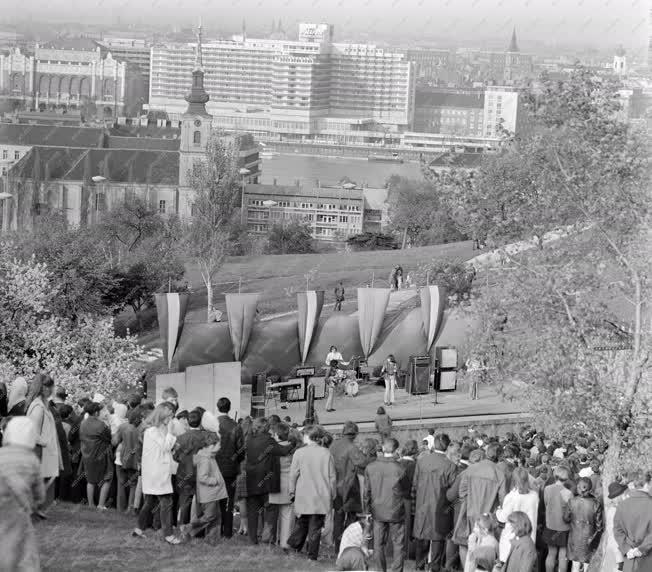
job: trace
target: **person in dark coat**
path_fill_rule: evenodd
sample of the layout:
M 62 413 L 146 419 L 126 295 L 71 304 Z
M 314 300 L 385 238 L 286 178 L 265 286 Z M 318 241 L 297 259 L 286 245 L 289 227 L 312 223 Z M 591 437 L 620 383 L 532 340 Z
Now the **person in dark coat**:
M 337 481 L 337 494 L 334 502 L 333 529 L 333 540 L 335 547 L 339 550 L 340 540 L 345 529 L 357 519 L 356 514 L 362 512 L 360 483 L 357 474 L 363 471 L 366 465 L 364 455 L 355 442 L 358 431 L 357 424 L 347 420 L 344 425 L 341 438 L 334 441 L 330 448 L 330 451 L 334 461 Z
M 222 397 L 217 402 L 220 443 L 220 449 L 215 457 L 225 482 L 228 498 L 220 501 L 221 519 L 221 532 L 223 537 L 230 538 L 233 533 L 233 513 L 237 479 L 239 472 L 240 465 L 245 456 L 244 438 L 242 429 L 238 423 L 229 416 L 231 403 L 228 398 Z
M 603 529 L 603 512 L 601 502 L 591 494 L 592 484 L 590 478 L 584 477 L 577 480 L 577 496 L 570 499 L 567 510 L 570 518 L 570 528 L 568 540 L 567 557 L 573 564 L 573 571 L 580 569 L 579 563 L 585 564 L 586 569 L 598 545 Z
M 434 438 L 434 452 L 420 457 L 417 461 L 412 486 L 412 499 L 416 503 L 413 534 L 416 541 L 416 567 L 421 570 L 425 569 L 430 547 L 432 557 L 430 566 L 432 570 L 440 570 L 445 552 L 445 542 L 453 527 L 452 509 L 446 495 L 447 491 L 454 484 L 457 473 L 457 466 L 447 458 L 446 451 L 451 441 L 447 434 L 436 434 Z
M 623 572 L 646 572 L 652 569 L 652 497 L 645 491 L 646 483 L 646 475 L 640 470 L 629 475 L 630 489 L 627 497 L 618 504 L 614 518 L 613 533 L 618 547 L 624 558 Z
M 402 455 L 399 461 L 406 471 L 407 480 L 411 487 L 416 467 L 416 459 L 419 451 L 417 440 L 411 440 L 406 441 L 402 449 Z M 414 544 L 412 541 L 412 536 L 414 516 L 412 508 L 411 494 L 410 497 L 404 500 L 405 512 L 405 559 L 414 558 Z
M 410 493 L 410 486 L 405 469 L 396 459 L 395 453 L 398 449 L 398 441 L 391 437 L 384 440 L 382 448 L 383 454 L 376 463 L 372 463 L 365 469 L 365 505 L 370 507 L 373 518 L 374 556 L 380 568 L 383 572 L 387 570 L 386 549 L 390 538 L 393 549 L 393 560 L 391 570 L 395 572 L 403 572 L 405 532 L 405 513 L 404 502 Z
M 98 509 L 105 510 L 113 474 L 113 467 L 111 433 L 109 426 L 98 418 L 102 408 L 100 404 L 93 402 L 88 402 L 85 407 L 85 412 L 88 416 L 82 423 L 80 429 L 81 454 L 87 483 L 87 498 L 90 508 L 95 506 L 95 486 L 100 484 L 100 491 Z
M 6 384 L 0 380 L 0 419 L 6 417 L 8 413 L 8 390 Z
M 179 496 L 179 525 L 185 525 L 190 523 L 191 517 L 192 500 L 196 493 L 196 468 L 193 458 L 200 450 L 206 446 L 205 432 L 201 430 L 202 415 L 198 411 L 194 410 L 188 413 L 188 430 L 177 438 L 172 458 L 178 463 L 175 482 L 175 487 Z
M 381 406 L 377 410 L 377 414 L 375 420 L 375 427 L 380 436 L 381 441 L 383 441 L 391 436 L 392 428 L 392 421 L 390 416 L 386 412 L 385 408 Z
M 122 469 L 124 473 L 124 487 L 128 491 L 126 512 L 136 511 L 135 501 L 135 497 L 142 454 L 142 444 L 140 440 L 140 433 L 138 428 L 142 421 L 141 411 L 137 408 L 130 410 L 127 416 L 127 422 L 119 426 L 116 439 L 117 445 L 122 447 L 121 454 Z
M 61 466 L 59 474 L 55 482 L 55 497 L 64 500 L 68 500 L 66 491 L 69 491 L 69 485 L 72 472 L 71 458 L 68 437 L 64 428 L 63 423 L 58 405 L 51 401 L 49 401 L 50 410 L 54 418 L 57 436 L 61 457 Z
M 532 525 L 530 520 L 526 513 L 519 511 L 514 511 L 509 515 L 507 525 L 511 530 L 509 535 L 513 537 L 511 549 L 504 566 L 501 572 L 536 572 L 537 560 L 537 554 L 535 544 L 531 537 L 532 529 Z
M 465 470 L 468 465 L 468 456 L 470 452 L 470 447 L 462 447 L 460 443 L 456 442 L 452 442 L 447 449 L 447 456 L 450 461 L 456 465 L 456 475 L 454 483 L 446 492 L 446 497 L 451 506 L 453 513 L 453 523 L 456 523 L 460 513 L 461 501 L 459 498 L 459 486 L 461 478 L 461 473 Z M 454 570 L 464 567 L 460 562 L 459 553 L 459 547 L 454 541 L 451 534 L 446 540 L 445 555 L 445 568 L 448 570 Z M 462 456 L 466 456 L 465 460 L 465 464 L 462 463 Z
M 334 311 L 342 311 L 342 304 L 345 299 L 345 290 L 342 281 L 339 282 L 334 291 L 335 297 L 335 302 Z
M 269 492 L 280 492 L 280 470 L 279 457 L 290 454 L 296 446 L 292 443 L 282 447 L 276 442 L 269 432 L 269 424 L 266 418 L 259 418 L 254 420 L 251 434 L 246 443 L 246 479 L 248 531 L 251 544 L 258 544 L 258 531 L 259 515 L 267 503 Z

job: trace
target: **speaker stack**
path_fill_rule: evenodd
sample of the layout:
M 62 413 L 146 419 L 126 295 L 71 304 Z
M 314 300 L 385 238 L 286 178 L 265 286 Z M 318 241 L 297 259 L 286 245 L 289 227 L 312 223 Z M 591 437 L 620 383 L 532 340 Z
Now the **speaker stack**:
M 452 347 L 436 347 L 436 356 L 439 366 L 436 371 L 435 382 L 436 391 L 456 391 L 458 364 L 458 353 L 456 348 Z
M 424 356 L 410 356 L 408 363 L 408 374 L 406 388 L 407 392 L 413 395 L 429 394 L 430 390 L 430 385 L 431 365 L 430 356 L 426 355 Z
M 251 405 L 250 414 L 252 418 L 256 418 L 265 417 L 265 404 L 266 382 L 267 376 L 265 372 L 262 372 L 254 375 L 252 379 L 251 392 Z

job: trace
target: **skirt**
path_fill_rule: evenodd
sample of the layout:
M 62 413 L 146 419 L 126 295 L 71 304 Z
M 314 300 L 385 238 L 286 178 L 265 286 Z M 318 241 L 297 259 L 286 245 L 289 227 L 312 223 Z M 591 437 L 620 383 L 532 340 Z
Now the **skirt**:
M 558 547 L 566 547 L 568 542 L 568 531 L 557 531 L 546 528 L 544 528 L 542 535 L 542 539 L 545 544 L 549 546 Z

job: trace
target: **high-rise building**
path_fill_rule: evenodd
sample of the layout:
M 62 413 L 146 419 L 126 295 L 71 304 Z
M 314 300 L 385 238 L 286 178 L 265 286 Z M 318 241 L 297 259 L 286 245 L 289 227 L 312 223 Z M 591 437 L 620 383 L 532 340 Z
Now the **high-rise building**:
M 226 130 L 245 130 L 265 136 L 302 141 L 352 132 L 371 131 L 371 124 L 383 124 L 389 129 L 397 130 L 408 127 L 412 122 L 414 101 L 414 82 L 413 67 L 403 54 L 368 45 L 340 44 L 332 43 L 333 27 L 327 24 L 300 24 L 298 41 L 247 38 L 245 34 L 237 40 L 223 40 L 208 42 L 203 47 L 206 91 L 211 96 L 207 108 L 213 116 L 213 124 Z M 183 113 L 189 75 L 192 69 L 194 46 L 190 44 L 155 45 L 152 49 L 149 108 L 164 110 L 173 115 Z
M 145 89 L 144 94 L 147 99 L 149 95 L 149 88 L 150 68 L 151 48 L 148 42 L 142 39 L 137 39 L 114 37 L 105 37 L 97 43 L 101 49 L 103 56 L 110 53 L 114 59 L 126 62 L 137 68 L 143 78 Z

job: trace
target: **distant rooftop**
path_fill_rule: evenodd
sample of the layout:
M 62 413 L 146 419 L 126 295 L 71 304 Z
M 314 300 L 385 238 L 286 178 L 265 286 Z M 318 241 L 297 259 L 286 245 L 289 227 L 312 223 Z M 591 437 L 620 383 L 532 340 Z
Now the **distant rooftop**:
M 423 90 L 417 89 L 415 95 L 415 106 L 446 107 L 475 108 L 482 109 L 484 106 L 484 93 L 479 91 L 476 93 L 455 93 L 446 91 L 430 90 Z
M 83 51 L 96 51 L 97 47 L 97 43 L 90 38 L 78 37 L 76 38 L 61 38 L 38 46 L 41 48 L 48 49 L 57 49 Z
M 104 129 L 92 127 L 78 127 L 54 125 L 41 125 L 0 123 L 0 144 L 10 145 L 11 144 L 29 146 L 39 145 L 53 147 L 102 147 Z
M 307 187 L 284 185 L 256 184 L 246 184 L 246 194 L 251 195 L 280 195 L 290 197 L 333 199 L 347 200 L 363 200 L 363 189 L 357 188 L 353 189 L 349 189 L 330 187 Z
M 180 139 L 147 137 L 121 136 L 111 136 L 107 137 L 105 147 L 112 149 L 123 149 L 142 150 L 179 151 L 180 145 Z

